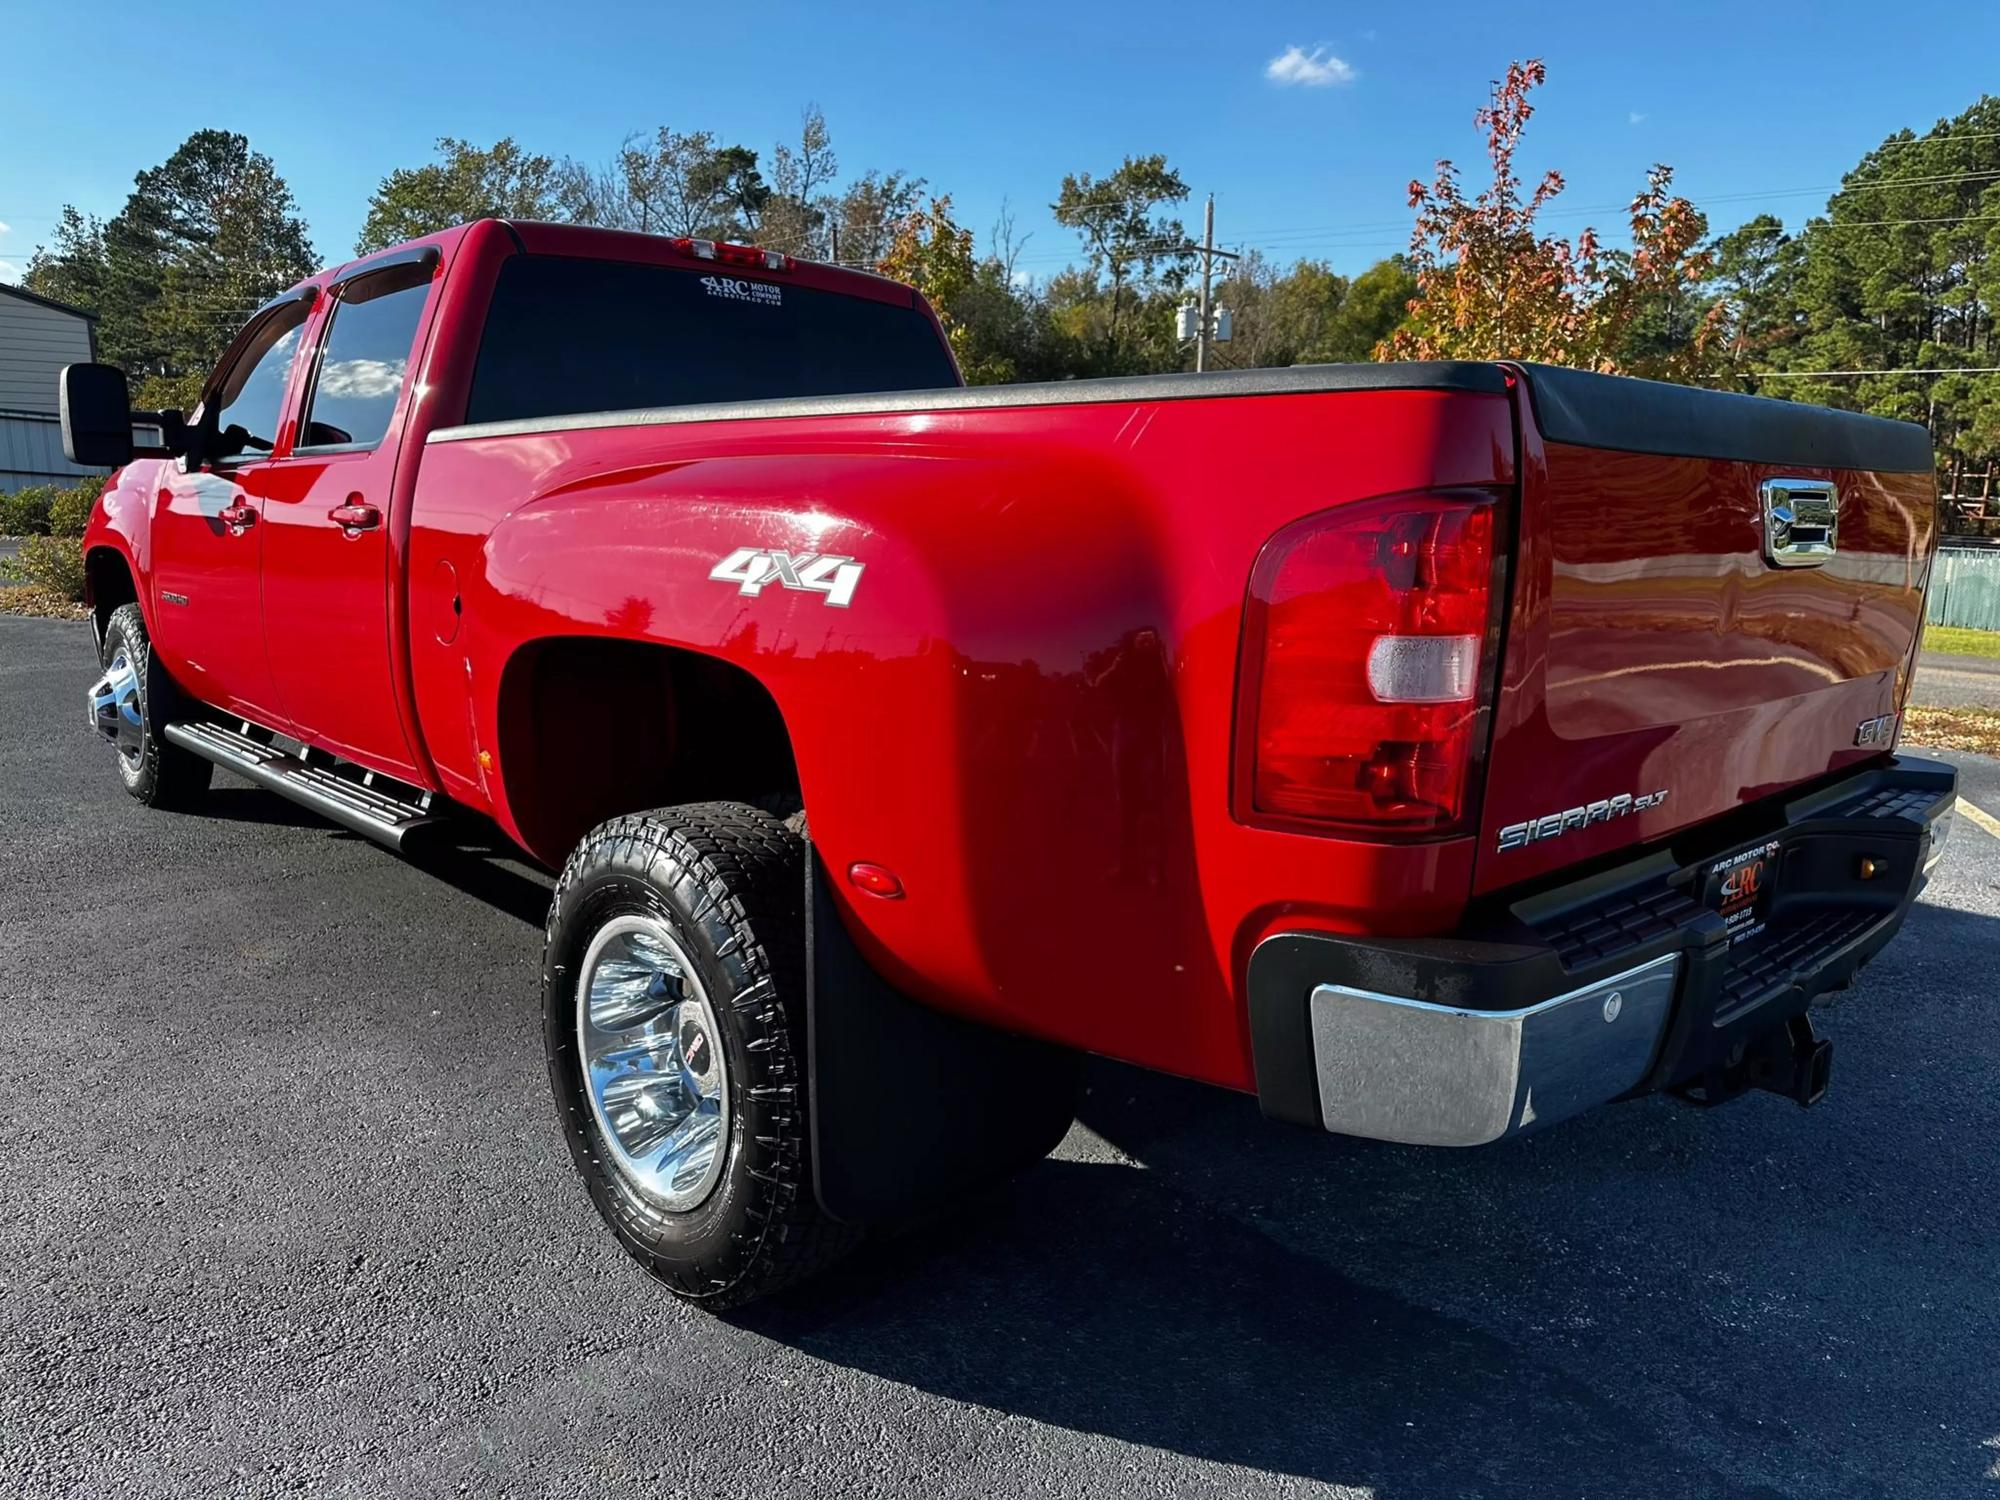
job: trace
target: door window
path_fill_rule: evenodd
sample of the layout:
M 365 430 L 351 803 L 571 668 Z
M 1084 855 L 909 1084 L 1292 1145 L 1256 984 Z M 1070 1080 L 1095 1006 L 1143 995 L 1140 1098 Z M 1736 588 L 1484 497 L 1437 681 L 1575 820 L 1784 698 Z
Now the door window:
M 310 303 L 301 298 L 277 308 L 253 331 L 248 342 L 211 392 L 208 402 L 216 412 L 216 431 L 220 434 L 220 459 L 268 454 L 275 444 L 289 374 Z
M 394 266 L 355 278 L 340 289 L 325 337 L 298 449 L 371 449 L 386 436 L 405 379 L 432 276 L 432 261 Z

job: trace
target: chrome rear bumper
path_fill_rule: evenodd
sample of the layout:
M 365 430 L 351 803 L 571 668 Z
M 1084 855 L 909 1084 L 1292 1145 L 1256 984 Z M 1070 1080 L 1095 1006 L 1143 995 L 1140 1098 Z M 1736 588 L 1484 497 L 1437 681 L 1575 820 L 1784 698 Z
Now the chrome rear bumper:
M 1271 1119 L 1408 1144 L 1477 1146 L 1625 1097 L 1666 1090 L 1711 1104 L 1775 1082 L 1788 1065 L 1804 1096 L 1824 1092 L 1824 1047 L 1809 1055 L 1816 1067 L 1799 1074 L 1797 1026 L 1816 997 L 1845 987 L 1897 932 L 1947 845 L 1957 788 L 1952 767 L 1899 755 L 1781 801 L 1777 799 L 1565 884 L 1526 888 L 1475 904 L 1451 935 L 1403 939 L 1308 931 L 1272 934 L 1252 951 L 1245 984 L 1258 1102 Z M 1720 912 L 1721 881 L 1749 855 L 1768 855 L 1777 873 L 1753 906 Z
M 1506 1011 L 1469 1010 L 1324 983 L 1310 996 L 1310 1025 L 1323 1125 L 1330 1131 L 1409 1144 L 1464 1146 L 1484 1144 L 1539 1123 L 1565 1118 L 1623 1095 L 1642 1083 L 1668 1026 L 1680 965 L 1679 954 L 1670 954 L 1622 973 L 1523 1008 Z

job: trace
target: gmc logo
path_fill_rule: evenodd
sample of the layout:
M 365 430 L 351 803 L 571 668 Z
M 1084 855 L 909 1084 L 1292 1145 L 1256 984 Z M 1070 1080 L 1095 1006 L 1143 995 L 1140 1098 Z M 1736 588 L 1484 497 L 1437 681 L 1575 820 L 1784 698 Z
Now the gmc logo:
M 1858 727 L 1854 744 L 1858 747 L 1887 746 L 1893 741 L 1898 721 L 1899 714 L 1891 713 L 1863 721 Z

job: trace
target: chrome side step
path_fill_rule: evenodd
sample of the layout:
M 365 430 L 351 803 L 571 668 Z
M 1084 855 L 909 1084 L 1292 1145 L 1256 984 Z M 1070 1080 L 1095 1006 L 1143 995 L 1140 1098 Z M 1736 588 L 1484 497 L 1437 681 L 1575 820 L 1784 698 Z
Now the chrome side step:
M 273 742 L 271 732 L 241 720 L 235 728 L 217 721 L 167 724 L 164 735 L 170 741 L 380 844 L 399 851 L 411 835 L 440 821 L 431 811 L 433 795 L 343 762 L 313 763 L 303 754 L 289 753 Z

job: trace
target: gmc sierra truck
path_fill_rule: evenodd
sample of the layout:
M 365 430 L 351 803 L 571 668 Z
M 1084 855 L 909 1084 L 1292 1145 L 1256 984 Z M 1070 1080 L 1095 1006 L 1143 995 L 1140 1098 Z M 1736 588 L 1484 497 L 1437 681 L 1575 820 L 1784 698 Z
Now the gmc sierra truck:
M 397 849 L 487 821 L 559 875 L 542 969 L 547 1066 L 573 1161 L 618 1240 L 679 1295 L 720 1309 L 823 1266 L 864 1232 L 1035 1161 L 1068 1128 L 1087 1051 L 1253 1094 L 1272 1119 L 1391 1142 L 1473 1146 L 1651 1091 L 1713 1105 L 1759 1087 L 1811 1104 L 1826 1089 L 1830 1051 L 1806 1016 L 1894 935 L 1941 853 L 1955 796 L 1952 769 L 1895 753 L 1935 542 L 1933 452 L 1921 427 L 1774 401 L 1514 363 L 1384 363 L 965 389 L 934 313 L 906 286 L 748 246 L 486 220 L 324 271 L 255 313 L 188 412 L 133 412 L 118 370 L 72 365 L 61 384 L 69 456 L 116 467 L 84 543 L 102 670 L 87 703 L 131 794 L 151 807 L 196 809 L 217 765 Z

